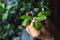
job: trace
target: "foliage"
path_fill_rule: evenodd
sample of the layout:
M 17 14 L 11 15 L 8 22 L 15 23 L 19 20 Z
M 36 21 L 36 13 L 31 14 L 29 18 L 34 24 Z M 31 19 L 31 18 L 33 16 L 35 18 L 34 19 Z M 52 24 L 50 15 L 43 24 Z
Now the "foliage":
M 25 26 L 29 24 L 30 24 L 31 20 L 35 17 L 36 17 L 35 22 L 34 24 L 36 25 L 34 25 L 37 30 L 40 30 L 41 29 L 43 24 L 42 25 L 42 21 L 46 20 L 48 16 L 49 16 L 51 12 L 49 8 L 48 9 L 49 4 L 48 3 L 47 5 L 48 1 L 42 0 L 34 1 L 36 0 L 19 0 L 5 1 L 5 2 L 2 0 L 0 0 L 0 40 L 12 40 L 12 38 L 9 39 L 8 37 L 11 37 L 13 35 L 11 34 L 16 34 L 14 35 L 13 36 L 17 37 L 14 39 L 18 40 L 16 39 L 20 39 L 16 36 L 21 35 L 17 33 L 21 32 L 22 28 L 21 30 L 20 26 Z M 12 29 L 13 32 L 11 32 Z M 7 2 L 7 3 L 6 4 L 6 2 Z M 43 8 L 43 9 L 42 10 L 42 8 Z
M 11 34 L 11 33 L 9 33 L 10 32 L 10 30 L 13 30 L 15 28 L 16 24 L 13 23 L 13 24 L 8 21 L 11 21 L 11 19 L 10 18 L 15 15 L 12 15 L 17 8 L 15 5 L 14 6 L 7 6 L 6 4 L 5 5 L 3 1 L 0 1 L 0 40 L 7 40 L 7 38 L 8 38 L 9 34 Z M 16 29 L 19 33 L 20 29 L 17 28 Z M 11 15 L 12 15 L 12 16 Z M 13 21 L 13 20 L 12 21 Z M 15 26 L 14 26 L 15 25 Z M 19 30 L 19 31 L 18 30 Z M 11 36 L 11 35 L 10 36 Z
M 41 11 L 36 16 L 30 16 L 30 15 L 28 15 L 29 13 L 26 13 L 25 15 L 23 15 L 20 18 L 24 20 L 22 23 L 22 26 L 27 26 L 29 22 L 31 22 L 32 19 L 35 17 L 36 17 L 35 20 L 37 20 L 35 21 L 35 28 L 38 30 L 40 29 L 43 28 L 41 27 L 42 25 L 41 21 L 43 21 L 47 19 L 47 16 L 49 16 L 50 15 L 50 10 L 47 10 L 47 11 Z M 44 8 L 49 9 L 47 7 Z M 26 15 L 26 14 L 28 14 Z M 36 22 L 36 21 L 38 21 Z M 39 21 L 40 21 L 40 22 Z

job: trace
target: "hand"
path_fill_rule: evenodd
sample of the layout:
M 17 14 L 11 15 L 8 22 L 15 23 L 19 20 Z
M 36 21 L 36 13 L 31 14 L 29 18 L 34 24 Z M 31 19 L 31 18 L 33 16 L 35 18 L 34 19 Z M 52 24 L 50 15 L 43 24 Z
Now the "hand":
M 32 20 L 31 24 L 26 27 L 26 30 L 32 37 L 37 38 L 44 40 L 54 40 L 54 37 L 50 34 L 51 33 L 47 31 L 44 27 L 43 25 L 42 28 L 40 31 L 37 31 L 34 27 L 34 21 Z M 39 37 L 38 38 L 38 36 L 39 36 Z
M 40 32 L 41 31 L 37 31 L 34 27 L 34 20 L 32 20 L 31 24 L 26 27 L 26 31 L 33 37 L 35 37 L 39 36 Z

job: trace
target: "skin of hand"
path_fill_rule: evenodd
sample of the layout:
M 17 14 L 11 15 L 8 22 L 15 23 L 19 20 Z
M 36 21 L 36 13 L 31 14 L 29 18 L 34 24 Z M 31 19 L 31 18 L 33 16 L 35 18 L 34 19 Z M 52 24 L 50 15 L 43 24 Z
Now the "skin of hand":
M 40 31 L 37 31 L 34 27 L 34 21 L 32 19 L 31 24 L 26 27 L 26 30 L 32 37 L 37 38 L 37 37 L 41 39 L 44 40 L 54 40 L 53 36 L 48 32 L 46 30 L 43 25 L 42 28 Z M 41 34 L 41 32 L 42 32 L 42 33 Z M 39 36 L 40 37 L 38 37 L 38 36 Z
M 37 31 L 34 27 L 34 21 L 32 20 L 31 24 L 26 27 L 26 31 L 33 37 L 35 37 L 39 36 L 40 32 L 41 31 Z

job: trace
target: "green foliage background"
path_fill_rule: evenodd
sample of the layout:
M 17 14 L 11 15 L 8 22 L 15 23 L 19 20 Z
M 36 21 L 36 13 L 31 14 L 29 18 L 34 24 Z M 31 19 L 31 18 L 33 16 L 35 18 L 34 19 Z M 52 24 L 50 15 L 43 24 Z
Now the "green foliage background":
M 0 1 L 0 40 L 9 40 L 9 36 L 10 38 L 9 33 L 11 30 L 15 30 L 14 31 L 16 38 L 17 39 L 18 39 L 17 36 L 18 36 L 18 32 L 21 32 L 21 29 L 18 28 L 18 26 L 25 26 L 28 24 L 26 23 L 30 21 L 31 23 L 31 19 L 32 21 L 33 17 L 37 17 L 37 20 L 43 21 L 47 19 L 47 18 L 50 14 L 51 10 L 49 8 L 49 1 L 47 0 L 37 0 L 39 1 L 35 0 L 13 0 L 11 3 L 11 5 L 9 2 L 5 3 L 6 1 L 5 2 L 1 0 Z M 41 26 L 41 23 L 35 22 L 35 28 L 38 29 L 40 28 L 37 26 Z M 40 9 L 38 11 L 34 11 L 36 7 L 37 8 Z M 32 13 L 28 15 L 25 14 L 28 12 Z M 43 7 L 44 10 L 42 10 Z M 21 25 L 21 24 L 22 24 L 23 25 Z

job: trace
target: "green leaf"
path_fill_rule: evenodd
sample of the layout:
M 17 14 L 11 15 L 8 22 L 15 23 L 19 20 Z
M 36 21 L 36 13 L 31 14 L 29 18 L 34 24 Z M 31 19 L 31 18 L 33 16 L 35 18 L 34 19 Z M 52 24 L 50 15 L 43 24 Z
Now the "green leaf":
M 1 2 L 0 1 L 0 6 L 4 8 L 5 8 L 5 5 Z
M 8 34 L 8 32 L 5 32 L 2 36 L 4 39 Z
M 24 11 L 25 9 L 25 7 L 23 7 L 19 10 Z
M 5 4 L 1 2 L 0 3 L 0 7 L 5 8 Z
M 37 30 L 41 30 L 42 26 L 43 25 L 39 22 L 35 22 L 35 27 Z
M 42 6 L 49 11 L 50 9 L 46 6 Z
M 32 17 L 27 15 L 24 15 L 19 18 L 24 19 L 28 19 L 28 20 L 32 19 Z
M 10 29 L 10 25 L 9 23 L 6 27 L 6 29 Z
M 17 37 L 14 37 L 13 40 L 19 40 L 21 38 Z
M 44 11 L 42 11 L 38 13 L 37 16 L 42 16 L 43 12 Z
M 51 12 L 49 11 L 43 11 L 39 12 L 37 16 L 43 16 L 41 15 L 49 16 Z
M 42 15 L 42 16 L 35 18 L 38 20 L 46 20 L 48 18 L 46 16 Z
M 4 4 L 0 2 L 0 13 L 1 15 L 3 11 L 4 12 L 6 9 Z
M 12 5 L 14 6 L 7 6 L 6 9 L 10 9 L 10 8 L 15 10 L 16 8 L 16 6 Z
M 45 11 L 45 13 L 43 13 L 43 15 L 48 16 L 51 14 L 51 11 Z
M 10 9 L 11 7 L 12 6 L 7 6 L 6 10 L 7 9 Z
M 22 26 L 26 26 L 29 22 L 27 21 L 30 21 L 25 19 L 22 23 Z
M 2 7 L 5 8 L 5 6 L 2 2 Z
M 6 20 L 8 16 L 8 13 L 7 12 L 2 15 L 2 20 Z

